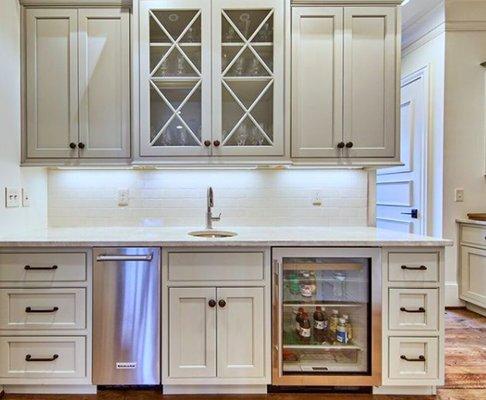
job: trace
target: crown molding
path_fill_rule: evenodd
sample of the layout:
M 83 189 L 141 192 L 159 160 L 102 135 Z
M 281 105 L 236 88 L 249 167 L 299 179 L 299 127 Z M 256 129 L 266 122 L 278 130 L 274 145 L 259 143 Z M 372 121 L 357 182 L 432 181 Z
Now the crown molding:
M 79 6 L 109 6 L 132 7 L 132 0 L 19 0 L 19 3 L 24 6 L 70 6 L 74 7 Z
M 403 51 L 417 42 L 424 43 L 432 39 L 444 31 L 446 19 L 445 2 L 443 1 L 424 13 L 418 18 L 413 21 L 402 28 L 402 49 Z

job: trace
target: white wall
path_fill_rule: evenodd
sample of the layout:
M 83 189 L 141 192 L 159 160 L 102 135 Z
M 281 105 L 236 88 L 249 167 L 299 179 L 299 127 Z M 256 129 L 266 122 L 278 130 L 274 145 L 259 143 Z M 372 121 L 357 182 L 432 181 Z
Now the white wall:
M 23 169 L 19 168 L 20 158 L 20 39 L 20 8 L 17 0 L 2 0 L 0 6 L 0 143 L 0 230 L 10 232 L 14 230 L 33 229 L 45 227 L 47 219 L 47 207 L 46 172 L 42 169 Z M 6 186 L 19 187 L 25 187 L 31 195 L 31 208 L 24 208 L 6 209 L 4 191 Z

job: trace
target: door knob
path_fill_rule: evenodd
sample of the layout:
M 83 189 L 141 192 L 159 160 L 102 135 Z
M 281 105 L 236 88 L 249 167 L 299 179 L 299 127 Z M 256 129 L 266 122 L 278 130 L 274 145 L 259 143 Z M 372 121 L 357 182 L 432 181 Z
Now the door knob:
M 69 146 L 71 149 L 75 149 L 77 145 L 73 142 L 72 141 L 69 145 Z
M 209 140 L 205 140 L 204 143 L 205 146 L 208 147 L 211 145 L 211 141 Z
M 215 140 L 213 143 L 213 144 L 215 147 L 219 147 L 221 143 L 220 142 L 219 140 Z
M 344 142 L 340 142 L 337 144 L 337 148 L 342 149 L 345 147 L 345 143 Z
M 81 142 L 79 144 L 78 142 L 78 146 L 80 149 L 84 149 L 85 148 L 85 144 Z
M 412 209 L 411 212 L 403 212 L 400 214 L 405 215 L 410 215 L 412 219 L 418 219 L 418 210 L 416 209 Z
M 354 146 L 353 142 L 347 142 L 345 146 L 347 147 L 345 148 L 349 148 L 348 149 L 353 147 Z

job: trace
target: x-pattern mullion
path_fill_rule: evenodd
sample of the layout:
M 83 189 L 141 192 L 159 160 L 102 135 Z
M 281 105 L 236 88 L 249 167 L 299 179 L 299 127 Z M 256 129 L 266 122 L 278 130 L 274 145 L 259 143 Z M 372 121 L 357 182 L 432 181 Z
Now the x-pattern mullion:
M 193 137 L 197 143 L 201 144 L 201 141 L 197 137 L 179 114 L 180 111 L 200 86 L 202 81 L 200 79 L 194 86 L 183 101 L 180 104 L 177 108 L 174 107 L 153 81 L 150 81 L 150 83 L 154 89 L 161 98 L 169 108 L 172 112 L 172 116 L 168 120 L 162 127 L 154 138 L 150 143 L 152 146 L 158 140 L 164 131 L 176 116 Z

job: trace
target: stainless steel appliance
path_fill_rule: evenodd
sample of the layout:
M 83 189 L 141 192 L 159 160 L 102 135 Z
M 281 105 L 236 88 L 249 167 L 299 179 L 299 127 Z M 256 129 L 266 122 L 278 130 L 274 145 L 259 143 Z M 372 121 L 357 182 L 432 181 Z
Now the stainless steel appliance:
M 93 329 L 93 383 L 100 385 L 145 384 L 152 385 L 160 383 L 160 250 L 156 248 L 96 248 L 94 252 Z

